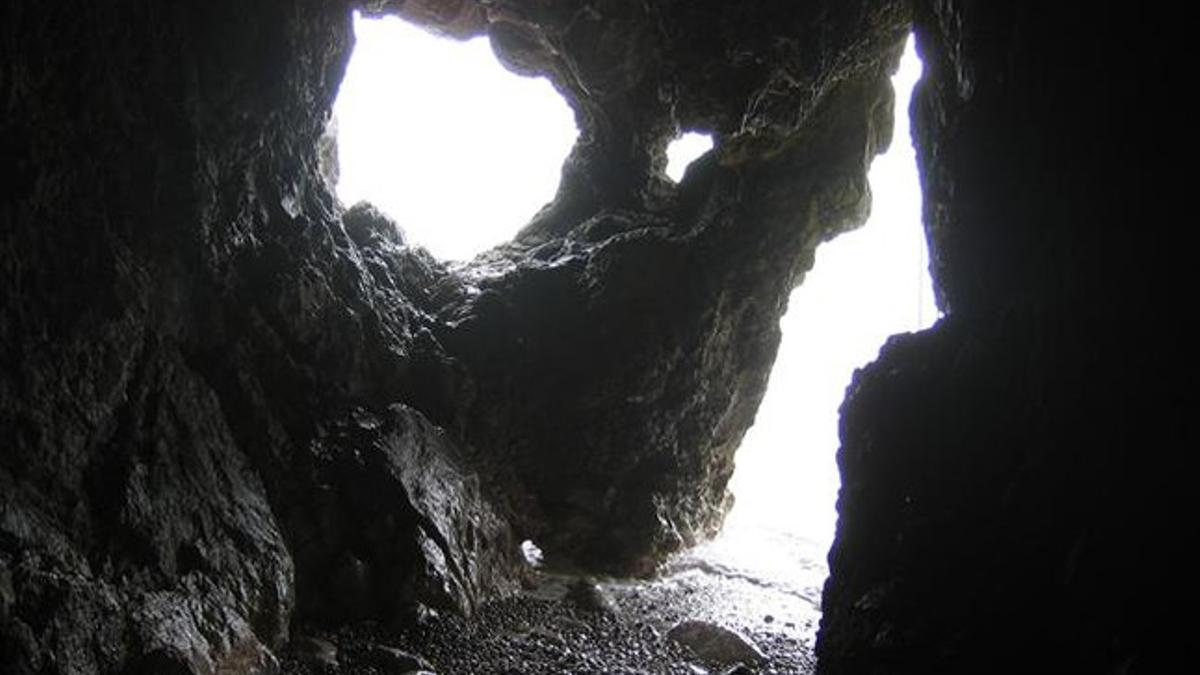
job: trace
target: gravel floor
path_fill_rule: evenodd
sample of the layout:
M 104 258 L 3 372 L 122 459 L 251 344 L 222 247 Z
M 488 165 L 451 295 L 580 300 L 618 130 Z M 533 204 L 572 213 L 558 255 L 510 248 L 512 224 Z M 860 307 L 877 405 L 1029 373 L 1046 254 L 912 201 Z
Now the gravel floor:
M 354 626 L 336 634 L 312 634 L 296 639 L 284 663 L 284 672 L 302 675 L 419 673 L 421 662 L 440 675 L 634 674 L 695 675 L 732 673 L 807 674 L 813 670 L 812 646 L 819 617 L 817 602 L 825 568 L 819 563 L 810 563 L 799 583 L 779 584 L 721 560 L 721 555 L 700 549 L 676 558 L 655 580 L 625 581 L 584 579 L 532 571 L 527 590 L 520 595 L 491 603 L 469 620 L 449 615 L 428 615 L 417 626 L 399 632 L 368 624 Z M 682 620 L 699 620 L 738 632 L 765 654 L 766 660 L 754 666 L 702 659 L 691 650 L 667 637 L 667 632 Z

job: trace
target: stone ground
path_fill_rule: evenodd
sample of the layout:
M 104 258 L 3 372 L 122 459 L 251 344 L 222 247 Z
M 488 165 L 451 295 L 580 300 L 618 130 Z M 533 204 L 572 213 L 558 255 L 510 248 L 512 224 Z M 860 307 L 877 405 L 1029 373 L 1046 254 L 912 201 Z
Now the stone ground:
M 592 580 L 532 570 L 523 594 L 486 605 L 470 620 L 448 615 L 427 615 L 415 628 L 397 632 L 373 625 L 359 625 L 337 634 L 318 634 L 297 640 L 284 663 L 284 672 L 304 675 L 418 673 L 422 664 L 440 675 L 595 674 L 697 675 L 730 673 L 811 674 L 813 667 L 813 643 L 819 618 L 819 594 L 826 568 L 814 559 L 800 562 L 789 579 L 771 578 L 726 549 L 711 544 L 674 558 L 654 580 Z M 753 666 L 740 665 L 733 659 L 706 660 L 666 636 L 670 628 L 685 620 L 698 620 L 738 632 L 765 654 L 765 660 Z

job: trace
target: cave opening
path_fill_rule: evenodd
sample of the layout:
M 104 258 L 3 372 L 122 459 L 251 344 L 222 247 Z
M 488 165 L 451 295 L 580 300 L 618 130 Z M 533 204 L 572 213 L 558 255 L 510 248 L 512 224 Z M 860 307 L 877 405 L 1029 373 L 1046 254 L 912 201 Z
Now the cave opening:
M 873 197 L 872 215 L 865 225 L 820 246 L 812 269 L 791 296 L 787 314 L 780 320 L 783 337 L 764 401 L 737 454 L 737 469 L 728 487 L 736 499 L 718 538 L 680 556 L 685 567 L 699 558 L 792 589 L 816 603 L 825 573 L 823 558 L 833 539 L 839 478 L 836 462 L 838 410 L 854 371 L 872 361 L 889 335 L 928 328 L 937 317 L 930 281 L 915 154 L 909 136 L 909 99 L 922 67 L 910 36 L 893 84 L 895 90 L 894 137 L 888 152 L 874 159 L 869 176 Z M 335 104 L 339 165 L 337 194 L 345 204 L 368 200 L 393 218 L 412 240 L 443 259 L 466 259 L 507 240 L 555 195 L 563 160 L 579 136 L 571 109 L 547 79 L 518 76 L 499 63 L 486 36 L 460 41 L 436 35 L 394 16 L 370 18 L 354 14 L 356 44 Z M 687 129 L 668 144 L 665 173 L 673 182 L 680 182 L 690 163 L 714 147 L 712 135 Z M 543 553 L 534 540 L 521 542 L 521 555 L 530 565 L 541 566 Z
M 922 198 L 914 149 L 909 136 L 909 101 L 923 68 L 910 35 L 899 69 L 891 80 L 896 93 L 893 140 L 887 152 L 875 158 L 868 173 L 872 192 L 872 214 L 863 226 L 819 246 L 813 268 L 790 297 L 788 311 L 780 321 L 783 337 L 762 404 L 738 451 L 736 469 L 729 487 L 736 500 L 719 537 L 684 557 L 700 557 L 818 601 L 825 574 L 824 557 L 833 541 L 837 514 L 835 508 L 840 481 L 837 465 L 839 410 L 855 370 L 875 360 L 882 346 L 891 335 L 928 329 L 938 317 L 928 268 L 928 246 L 922 222 Z
M 545 77 L 522 77 L 500 65 L 486 36 L 463 41 L 435 35 L 396 16 L 373 18 L 354 13 L 356 43 L 334 106 L 338 161 L 337 195 L 347 205 L 366 200 L 394 219 L 409 238 L 441 259 L 464 260 L 507 240 L 553 197 L 559 184 L 561 167 L 578 134 L 573 111 Z
M 610 580 L 600 587 L 623 605 L 636 606 L 647 597 L 685 606 L 690 615 L 730 626 L 746 620 L 739 628 L 755 636 L 776 623 L 812 636 L 827 570 L 824 558 L 833 540 L 840 477 L 836 465 L 838 410 L 854 371 L 874 360 L 889 335 L 928 328 L 937 317 L 930 281 L 915 154 L 909 136 L 908 100 L 922 69 L 910 37 L 893 84 L 896 93 L 893 141 L 887 153 L 873 159 L 869 176 L 873 198 L 872 215 L 864 226 L 819 246 L 812 271 L 792 294 L 781 327 L 783 337 L 764 401 L 737 454 L 737 468 L 729 487 L 736 501 L 718 538 L 672 557 L 654 582 Z M 465 260 L 511 238 L 556 192 L 563 162 L 579 135 L 571 109 L 546 79 L 517 76 L 499 64 L 485 36 L 462 42 L 433 35 L 394 16 L 372 19 L 354 16 L 357 43 L 333 110 L 338 124 L 339 197 L 346 205 L 365 199 L 393 217 L 411 239 L 442 259 Z M 685 129 L 666 148 L 665 176 L 679 184 L 692 161 L 714 148 L 712 135 Z M 543 568 L 543 552 L 536 541 L 526 539 L 519 544 L 521 558 L 532 568 Z M 696 580 L 705 574 L 748 582 L 764 590 L 728 595 L 737 586 Z M 668 613 L 645 609 L 646 619 L 669 626 Z M 680 601 L 679 587 L 699 589 L 692 600 Z

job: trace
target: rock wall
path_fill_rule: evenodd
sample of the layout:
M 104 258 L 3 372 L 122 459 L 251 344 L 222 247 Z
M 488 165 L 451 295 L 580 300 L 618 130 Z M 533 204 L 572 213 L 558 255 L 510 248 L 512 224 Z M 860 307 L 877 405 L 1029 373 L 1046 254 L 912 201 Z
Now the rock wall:
M 316 147 L 351 46 L 350 7 L 318 1 L 243 3 L 6 3 L 0 13 L 4 36 L 2 144 L 11 172 L 4 189 L 0 250 L 3 369 L 0 378 L 0 670 L 9 673 L 269 671 L 294 622 L 403 617 L 419 604 L 470 610 L 479 600 L 512 586 L 517 543 L 448 438 L 419 410 L 440 411 L 442 373 L 454 372 L 435 339 L 419 292 L 437 264 L 346 219 L 319 176 Z
M 753 417 L 778 341 L 777 319 L 819 242 L 861 222 L 869 205 L 865 168 L 891 137 L 889 72 L 909 19 L 897 2 L 795 3 L 394 2 L 344 3 L 326 1 L 41 3 L 15 0 L 0 7 L 1 144 L 10 167 L 0 211 L 0 430 L 0 669 L 7 673 L 270 672 L 294 626 L 373 619 L 401 623 L 428 606 L 466 612 L 516 583 L 518 540 L 535 536 L 551 560 L 598 570 L 638 572 L 718 527 L 733 450 Z M 566 162 L 560 194 L 513 242 L 453 270 L 410 245 L 368 205 L 344 210 L 326 185 L 331 148 L 320 140 L 351 45 L 351 10 L 402 13 L 434 30 L 460 38 L 486 31 L 510 68 L 549 75 L 577 111 L 583 137 Z M 666 142 L 681 127 L 716 133 L 718 147 L 676 187 L 662 175 Z
M 947 318 L 925 334 L 893 338 L 876 362 L 856 375 L 842 410 L 840 515 L 818 646 L 819 673 L 1167 672 L 1164 668 L 1178 536 L 1194 527 L 1180 521 L 1184 456 L 1194 434 L 1184 426 L 1184 398 L 1158 394 L 1186 359 L 1174 305 L 1184 264 L 1149 231 L 1177 217 L 1152 194 L 1169 194 L 1176 183 L 1152 158 L 1174 133 L 1158 108 L 1168 56 L 1144 42 L 1153 34 L 1138 13 L 1005 3 L 941 1 L 916 3 L 915 29 L 926 72 L 912 106 L 935 279 Z

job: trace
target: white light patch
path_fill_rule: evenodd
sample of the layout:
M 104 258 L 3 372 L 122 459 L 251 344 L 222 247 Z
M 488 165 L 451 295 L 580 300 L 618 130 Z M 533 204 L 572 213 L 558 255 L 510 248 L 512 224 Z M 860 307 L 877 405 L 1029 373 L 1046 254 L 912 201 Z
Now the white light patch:
M 520 547 L 522 555 L 526 563 L 532 567 L 540 567 L 543 563 L 543 551 L 531 540 L 526 540 L 521 543 Z
M 666 170 L 667 176 L 677 183 L 681 180 L 688 166 L 702 155 L 712 149 L 714 144 L 711 136 L 694 132 L 688 132 L 675 139 L 668 145 L 667 152 L 668 164 Z
M 466 259 L 510 238 L 556 193 L 563 161 L 578 136 L 572 110 L 546 79 L 521 77 L 502 68 L 485 37 L 462 42 L 436 37 L 397 18 L 366 19 L 355 16 L 357 42 L 334 107 L 337 118 L 340 171 L 337 194 L 346 205 L 367 199 L 395 219 L 412 240 L 445 259 Z
M 868 174 L 874 198 L 871 219 L 861 228 L 820 246 L 814 267 L 790 299 L 788 314 L 781 320 L 783 338 L 765 398 L 737 456 L 737 470 L 729 486 L 737 502 L 726 523 L 727 534 L 713 544 L 726 547 L 737 541 L 737 557 L 749 566 L 756 560 L 778 557 L 788 541 L 796 542 L 795 551 L 807 550 L 808 541 L 826 551 L 833 538 L 836 518 L 835 505 L 840 480 L 836 465 L 838 410 L 855 369 L 873 361 L 889 335 L 928 328 L 937 318 L 928 271 L 927 246 L 921 219 L 921 195 L 914 151 L 909 138 L 908 100 L 922 67 L 910 40 L 893 84 L 896 90 L 895 137 L 888 153 L 875 159 Z M 745 542 L 760 542 L 770 550 L 759 551 Z

